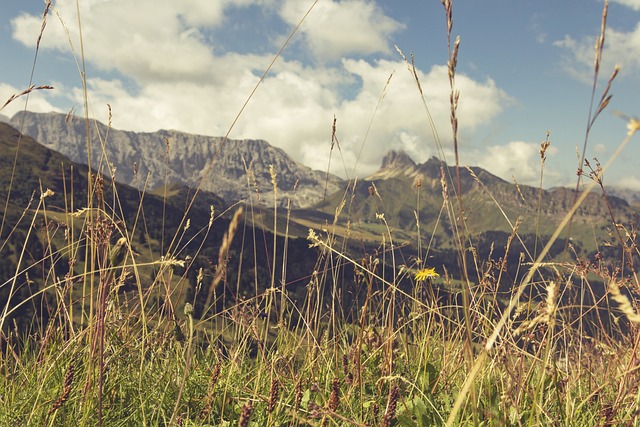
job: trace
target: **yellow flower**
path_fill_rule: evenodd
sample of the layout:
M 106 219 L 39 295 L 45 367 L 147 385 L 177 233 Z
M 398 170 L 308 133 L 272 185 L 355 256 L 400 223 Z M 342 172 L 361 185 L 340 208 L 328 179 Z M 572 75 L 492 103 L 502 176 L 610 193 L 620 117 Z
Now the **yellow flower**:
M 421 269 L 416 272 L 414 277 L 416 281 L 425 281 L 430 280 L 430 279 L 439 277 L 440 275 L 436 272 L 434 267 L 430 268 L 425 268 Z

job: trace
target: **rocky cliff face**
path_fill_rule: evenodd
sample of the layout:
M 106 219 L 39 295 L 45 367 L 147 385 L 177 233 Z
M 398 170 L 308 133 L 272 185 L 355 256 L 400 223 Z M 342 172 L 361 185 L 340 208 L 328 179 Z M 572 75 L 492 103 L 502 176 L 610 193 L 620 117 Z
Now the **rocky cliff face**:
M 415 162 L 406 152 L 402 151 L 390 150 L 383 158 L 380 169 L 366 178 L 368 180 L 386 179 L 405 175 L 407 176 L 414 177 L 417 173 L 418 166 Z
M 337 177 L 313 170 L 292 160 L 283 150 L 274 147 L 262 140 L 226 140 L 222 138 L 191 134 L 170 130 L 162 130 L 151 133 L 139 133 L 112 129 L 99 122 L 91 120 L 90 125 L 91 166 L 108 174 L 114 169 L 117 181 L 141 188 L 146 186 L 149 190 L 164 185 L 177 183 L 215 193 L 229 201 L 242 200 L 259 197 L 262 202 L 268 205 L 274 204 L 270 166 L 273 165 L 277 183 L 277 203 L 284 205 L 290 198 L 294 207 L 308 207 L 320 201 L 325 193 L 325 182 L 328 194 L 338 190 L 341 180 Z M 83 119 L 56 113 L 41 113 L 19 112 L 10 119 L 11 124 L 47 147 L 57 151 L 80 163 L 88 163 L 88 151 L 86 125 Z

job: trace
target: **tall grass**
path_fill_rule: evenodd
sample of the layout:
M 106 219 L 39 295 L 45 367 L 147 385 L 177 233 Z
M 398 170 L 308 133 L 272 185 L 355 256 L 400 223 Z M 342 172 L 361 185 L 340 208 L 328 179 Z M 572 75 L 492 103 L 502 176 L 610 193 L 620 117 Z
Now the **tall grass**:
M 351 180 L 333 211 L 333 219 L 310 229 L 306 239 L 318 258 L 304 285 L 288 283 L 291 204 L 283 211 L 275 200 L 271 225 L 262 224 L 265 208 L 255 200 L 253 171 L 247 166 L 248 200 L 218 215 L 212 205 L 208 222 L 191 224 L 197 189 L 171 235 L 164 236 L 164 224 L 169 221 L 167 185 L 163 193 L 163 231 L 159 240 L 139 241 L 140 227 L 146 236 L 145 190 L 141 190 L 139 207 L 132 216 L 126 213 L 105 154 L 109 134 L 99 136 L 103 162 L 86 174 L 86 206 L 76 206 L 75 183 L 65 188 L 63 212 L 48 209 L 46 186 L 14 223 L 3 221 L 2 230 L 29 224 L 25 243 L 12 241 L 13 231 L 7 232 L 1 247 L 20 247 L 16 270 L 0 286 L 9 290 L 0 315 L 0 425 L 146 425 L 287 426 L 574 425 L 637 425 L 640 390 L 636 296 L 640 291 L 633 260 L 639 255 L 634 224 L 621 225 L 611 209 L 612 234 L 620 259 L 581 259 L 576 253 L 561 260 L 548 259 L 547 253 L 594 186 L 605 192 L 602 175 L 640 127 L 636 119 L 629 119 L 629 134 L 606 165 L 595 164 L 586 175 L 590 181 L 541 250 L 543 236 L 536 236 L 533 249 L 525 246 L 518 231 L 523 220 L 512 218 L 496 203 L 511 231 L 500 259 L 480 259 L 475 237 L 465 221 L 466 210 L 456 141 L 458 93 L 455 83 L 456 64 L 461 44 L 459 37 L 451 46 L 453 2 L 445 1 L 451 105 L 451 128 L 456 156 L 454 177 L 444 165 L 444 153 L 412 60 L 405 60 L 424 105 L 441 157 L 442 204 L 435 228 L 447 225 L 454 231 L 459 271 L 447 271 L 428 263 L 436 228 L 426 246 L 422 239 L 421 197 L 429 190 L 419 181 L 415 182 L 416 252 L 407 257 L 383 211 L 376 215 L 381 231 L 378 249 L 354 253 L 352 211 L 358 185 Z M 46 317 L 33 319 L 29 330 L 17 330 L 11 316 L 31 304 Z M 44 250 L 30 265 L 23 265 L 32 232 Z M 609 102 L 613 72 L 586 130 Z M 214 258 L 202 262 L 208 241 L 222 227 Z M 516 267 L 506 264 L 517 240 L 525 247 Z M 541 144 L 540 193 L 549 138 Z M 385 196 L 371 183 L 370 196 L 384 206 Z M 274 200 L 278 193 L 278 171 L 271 166 Z M 241 285 L 240 278 L 247 273 L 253 278 L 253 290 Z M 470 169 L 470 174 L 495 202 L 491 190 Z M 230 262 L 247 254 L 255 260 L 252 265 Z M 596 47 L 595 83 L 604 43 Z M 88 100 L 85 106 L 88 147 L 91 143 Z M 391 80 L 390 76 L 372 113 L 372 122 Z M 14 304 L 15 296 L 28 289 L 31 295 Z M 62 277 L 55 271 L 66 262 L 68 273 Z M 535 229 L 542 219 L 539 196 Z M 605 2 L 601 40 L 605 33 L 607 7 Z M 8 102 L 42 87 L 32 86 Z M 599 280 L 606 285 L 602 292 L 593 284 Z M 508 268 L 517 267 L 515 277 L 509 275 Z M 337 142 L 336 121 L 331 142 Z M 272 242 L 264 230 L 271 226 Z

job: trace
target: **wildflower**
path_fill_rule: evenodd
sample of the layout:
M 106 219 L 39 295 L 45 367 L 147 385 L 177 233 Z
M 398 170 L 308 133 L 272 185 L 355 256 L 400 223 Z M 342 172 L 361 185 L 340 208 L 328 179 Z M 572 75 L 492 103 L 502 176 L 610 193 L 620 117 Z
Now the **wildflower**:
M 416 281 L 427 281 L 440 276 L 437 272 L 436 272 L 434 267 L 430 267 L 432 268 L 425 268 L 421 269 L 416 272 L 414 277 Z

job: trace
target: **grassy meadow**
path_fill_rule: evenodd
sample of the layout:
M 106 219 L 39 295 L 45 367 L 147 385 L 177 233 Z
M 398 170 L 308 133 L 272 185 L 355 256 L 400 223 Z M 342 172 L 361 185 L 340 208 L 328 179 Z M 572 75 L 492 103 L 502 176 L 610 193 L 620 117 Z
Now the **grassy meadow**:
M 459 41 L 452 36 L 452 1 L 443 0 L 443 22 L 448 35 L 452 133 L 456 168 L 441 168 L 440 186 L 435 195 L 416 180 L 407 204 L 428 196 L 438 201 L 427 223 L 416 213 L 411 230 L 392 228 L 393 203 L 358 231 L 350 221 L 356 183 L 326 199 L 324 215 L 314 212 L 292 224 L 290 207 L 263 208 L 252 199 L 220 210 L 217 199 L 202 199 L 171 184 L 148 192 L 115 184 L 107 158 L 101 170 L 52 170 L 51 181 L 27 179 L 32 195 L 10 190 L 23 185 L 35 150 L 10 148 L 16 157 L 2 163 L 1 173 L 12 185 L 6 193 L 0 235 L 0 388 L 0 426 L 407 426 L 577 426 L 640 425 L 640 366 L 637 297 L 640 285 L 635 267 L 638 259 L 637 224 L 620 222 L 610 210 L 607 247 L 590 259 L 581 257 L 567 237 L 576 226 L 572 218 L 591 190 L 606 193 L 601 177 L 640 126 L 630 118 L 628 135 L 608 164 L 586 164 L 571 204 L 552 228 L 541 216 L 528 216 L 525 223 L 496 203 L 491 207 L 508 226 L 508 238 L 494 257 L 494 241 L 478 240 L 467 224 L 482 226 L 486 218 L 466 216 L 473 199 L 462 198 L 460 173 L 470 173 L 458 162 L 456 65 Z M 457 271 L 428 263 L 437 248 L 431 237 L 444 226 L 451 231 Z M 603 89 L 597 85 L 602 41 L 594 50 L 594 101 L 588 127 L 608 105 L 615 72 Z M 53 180 L 64 195 L 65 205 L 50 207 Z M 548 138 L 540 146 L 540 179 L 542 183 Z M 416 95 L 425 98 L 411 61 L 406 59 L 408 71 L 416 77 Z M 303 280 L 292 284 L 286 278 L 304 265 Z M 33 86 L 7 103 L 45 88 Z M 272 188 L 277 195 L 278 171 L 272 168 Z M 533 231 L 535 239 L 522 240 L 520 229 Z M 605 35 L 607 10 L 605 3 L 601 40 Z M 385 199 L 367 183 L 372 198 Z M 255 192 L 248 179 L 248 194 Z

